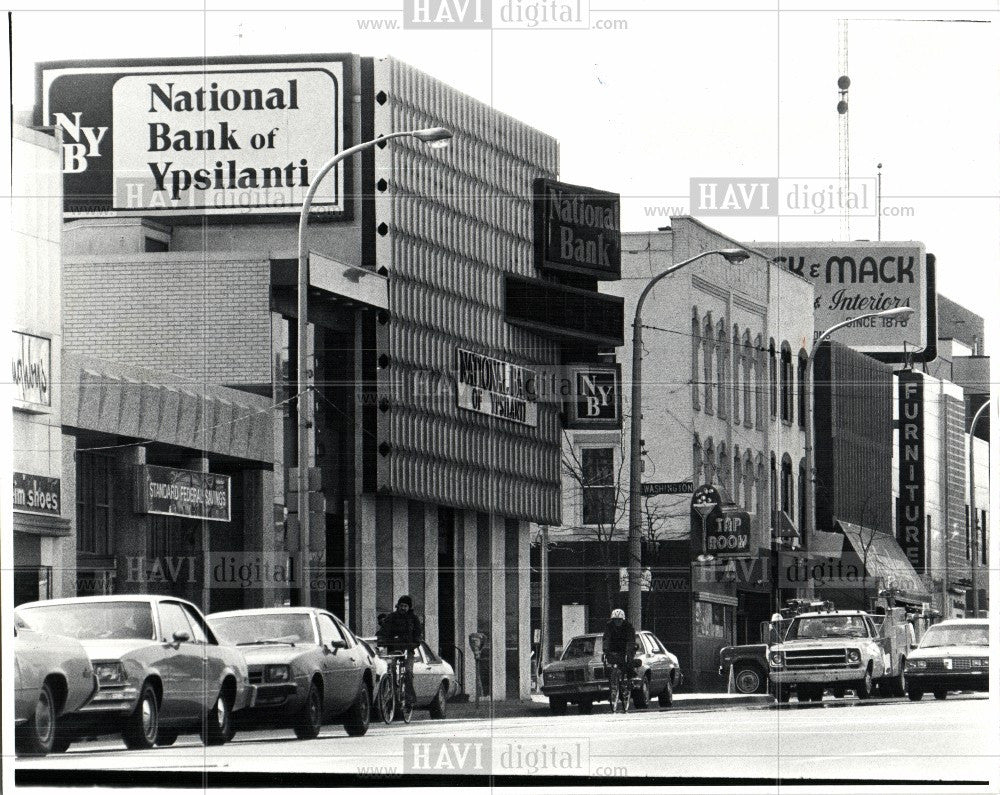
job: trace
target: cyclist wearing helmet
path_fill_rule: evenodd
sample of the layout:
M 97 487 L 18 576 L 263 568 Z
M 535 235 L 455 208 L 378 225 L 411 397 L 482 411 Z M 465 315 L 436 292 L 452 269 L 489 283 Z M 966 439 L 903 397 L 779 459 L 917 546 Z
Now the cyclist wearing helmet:
M 625 669 L 630 677 L 634 674 L 635 666 L 635 640 L 636 632 L 633 626 L 627 621 L 624 611 L 620 609 L 614 609 L 603 633 L 603 645 L 604 653 L 610 661 L 618 664 Z

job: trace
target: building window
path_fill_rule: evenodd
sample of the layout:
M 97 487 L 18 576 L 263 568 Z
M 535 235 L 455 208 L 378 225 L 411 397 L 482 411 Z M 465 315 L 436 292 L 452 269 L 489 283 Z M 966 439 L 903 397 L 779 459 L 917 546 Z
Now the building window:
M 705 316 L 704 329 L 703 347 L 704 397 L 704 412 L 713 413 L 714 369 L 713 355 L 714 349 L 714 338 L 710 312 Z
M 770 476 L 769 480 L 770 498 L 770 507 L 772 532 L 776 533 L 779 527 L 777 511 L 778 511 L 778 485 L 776 462 L 775 455 L 772 453 L 770 457 Z
M 970 505 L 965 505 L 965 557 L 967 561 L 971 561 L 971 537 L 970 510 Z
M 793 493 L 792 461 L 786 453 L 782 460 L 781 477 L 781 510 L 790 517 L 794 516 Z
M 744 482 L 743 486 L 744 492 L 744 510 L 754 515 L 755 511 L 754 501 L 755 495 L 755 487 L 753 459 L 749 450 L 745 454 L 743 466 L 744 468 Z
M 743 338 L 743 408 L 744 422 L 747 427 L 753 427 L 752 406 L 751 396 L 752 394 L 752 384 L 751 379 L 753 371 L 754 354 L 750 342 L 749 331 L 745 331 Z
M 699 601 L 694 601 L 696 633 L 701 636 L 726 640 L 730 639 L 733 623 L 733 610 L 731 606 Z
M 614 525 L 614 493 L 613 448 L 607 448 L 583 448 L 581 452 L 583 520 L 583 525 Z
M 776 353 L 775 344 L 773 339 L 771 339 L 769 345 L 768 374 L 770 402 L 770 410 L 772 419 L 777 417 L 777 376 Z
M 706 441 L 704 450 L 705 470 L 705 484 L 715 484 L 717 481 L 717 474 L 716 463 L 714 455 L 714 445 L 710 436 Z
M 799 426 L 804 429 L 806 425 L 807 403 L 807 376 L 808 358 L 806 353 L 803 349 L 799 354 L 798 361 L 798 414 Z
M 980 557 L 980 565 L 983 567 L 987 566 L 988 558 L 988 542 L 986 528 L 987 530 L 987 510 L 980 510 L 980 521 L 978 538 Z
M 741 352 L 738 329 L 734 325 L 732 341 L 732 374 L 733 396 L 733 420 L 734 424 L 740 424 L 740 405 L 741 401 L 740 372 L 742 365 L 743 358 Z
M 781 416 L 782 421 L 790 424 L 793 419 L 793 370 L 791 349 L 786 341 L 781 348 L 780 402 Z
M 739 451 L 739 447 L 734 445 L 733 464 L 733 494 L 732 498 L 734 503 L 739 504 L 740 502 L 742 482 L 742 472 L 740 455 Z
M 724 490 L 731 490 L 730 465 L 730 461 L 727 454 L 726 444 L 722 441 L 718 447 L 718 464 L 717 469 L 718 477 L 718 481 Z
M 799 470 L 798 498 L 799 500 L 799 529 L 800 533 L 804 533 L 804 529 L 806 526 L 806 495 L 805 497 L 806 481 L 805 465 L 804 461 L 800 463 Z
M 13 576 L 14 590 L 14 606 L 29 602 L 48 599 L 52 599 L 52 566 L 14 566 Z
M 729 362 L 729 347 L 723 322 L 720 321 L 717 337 L 717 375 L 718 397 L 716 412 L 720 418 L 727 418 L 727 397 Z
M 77 486 L 77 550 L 81 553 L 97 556 L 108 556 L 113 554 L 112 499 L 112 477 L 114 462 L 112 457 L 98 454 L 80 453 L 78 457 Z
M 691 366 L 692 396 L 693 408 L 700 411 L 700 391 L 699 376 L 700 350 L 702 342 L 700 325 L 696 308 L 694 307 L 692 319 L 692 349 Z
M 703 456 L 703 452 L 699 437 L 695 432 L 693 446 L 693 482 L 695 486 L 701 485 L 702 483 L 706 482 L 703 478 L 703 469 L 704 465 Z

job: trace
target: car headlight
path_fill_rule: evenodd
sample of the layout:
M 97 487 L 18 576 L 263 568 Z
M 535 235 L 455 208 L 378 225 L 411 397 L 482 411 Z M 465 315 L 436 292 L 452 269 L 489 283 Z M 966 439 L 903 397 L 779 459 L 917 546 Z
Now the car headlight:
M 926 660 L 908 660 L 906 668 L 911 669 L 926 669 L 927 665 Z
M 847 659 L 849 663 L 859 663 L 861 660 L 861 652 L 857 649 L 849 649 L 847 652 Z
M 100 686 L 112 686 L 124 684 L 127 680 L 127 676 L 124 667 L 121 662 L 98 662 L 94 664 L 93 668 L 98 680 Z
M 286 665 L 266 665 L 264 671 L 264 678 L 266 682 L 273 683 L 289 682 L 291 678 L 290 666 Z
M 988 667 L 988 658 L 973 658 L 971 661 L 971 666 L 977 668 L 983 668 Z
M 772 651 L 769 656 L 770 663 L 778 668 L 784 664 L 784 656 L 783 652 L 779 651 Z

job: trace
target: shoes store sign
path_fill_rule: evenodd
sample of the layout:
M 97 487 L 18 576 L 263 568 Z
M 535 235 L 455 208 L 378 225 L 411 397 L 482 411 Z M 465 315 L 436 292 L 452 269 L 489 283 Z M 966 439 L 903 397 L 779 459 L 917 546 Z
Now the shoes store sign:
M 13 472 L 13 508 L 14 512 L 59 516 L 61 512 L 61 482 L 59 478 L 49 477 Z
M 150 465 L 138 465 L 136 469 L 136 513 L 176 516 L 224 522 L 231 522 L 231 477 L 224 475 Z
M 39 65 L 36 123 L 62 131 L 65 208 L 67 218 L 119 214 L 151 217 L 208 214 L 234 216 L 297 212 L 316 173 L 335 152 L 345 147 L 345 87 L 349 82 L 349 62 L 345 56 L 304 57 L 275 60 L 226 58 L 114 62 L 106 61 L 58 62 Z M 349 164 L 345 162 L 323 182 L 314 200 L 315 211 L 346 217 L 345 188 Z

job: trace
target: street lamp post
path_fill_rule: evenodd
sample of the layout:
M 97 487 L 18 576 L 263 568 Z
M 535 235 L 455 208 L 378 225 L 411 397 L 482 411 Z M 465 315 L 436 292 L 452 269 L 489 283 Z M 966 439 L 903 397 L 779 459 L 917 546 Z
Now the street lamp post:
M 815 355 L 821 343 L 838 330 L 864 319 L 879 317 L 907 318 L 915 311 L 910 307 L 897 307 L 879 312 L 863 314 L 857 317 L 833 325 L 818 336 L 813 344 L 808 357 L 805 370 L 806 384 L 803 385 L 806 391 L 807 413 L 805 424 L 805 450 L 807 483 L 805 512 L 806 524 L 803 534 L 803 545 L 806 550 L 810 549 L 812 537 L 815 530 L 815 477 L 814 444 L 814 400 L 813 377 Z
M 312 372 L 309 367 L 307 352 L 308 319 L 307 315 L 309 278 L 307 237 L 309 212 L 316 192 L 322 180 L 337 164 L 363 150 L 393 138 L 414 137 L 436 148 L 447 146 L 453 134 L 445 127 L 430 128 L 389 133 L 376 139 L 360 143 L 336 154 L 320 168 L 307 190 L 300 213 L 298 233 L 297 330 L 298 460 L 298 574 L 301 579 L 299 591 L 301 605 L 308 606 L 311 600 L 306 569 L 309 542 L 308 443 L 312 415 L 311 406 Z
M 641 626 L 641 521 L 640 514 L 641 492 L 641 458 L 642 422 L 641 410 L 642 346 L 642 307 L 649 292 L 661 279 L 702 258 L 712 255 L 722 256 L 727 262 L 734 263 L 745 261 L 750 254 L 742 249 L 721 249 L 703 252 L 670 267 L 650 279 L 638 297 L 632 328 L 632 374 L 630 435 L 629 500 L 628 566 L 628 620 L 638 630 Z
M 979 526 L 977 514 L 975 488 L 975 462 L 974 447 L 976 426 L 985 409 L 989 406 L 990 401 L 988 399 L 976 412 L 970 425 L 969 471 L 970 497 L 970 523 L 972 538 L 972 558 L 971 575 L 972 597 L 972 618 L 979 618 L 979 611 L 978 571 L 979 557 Z

